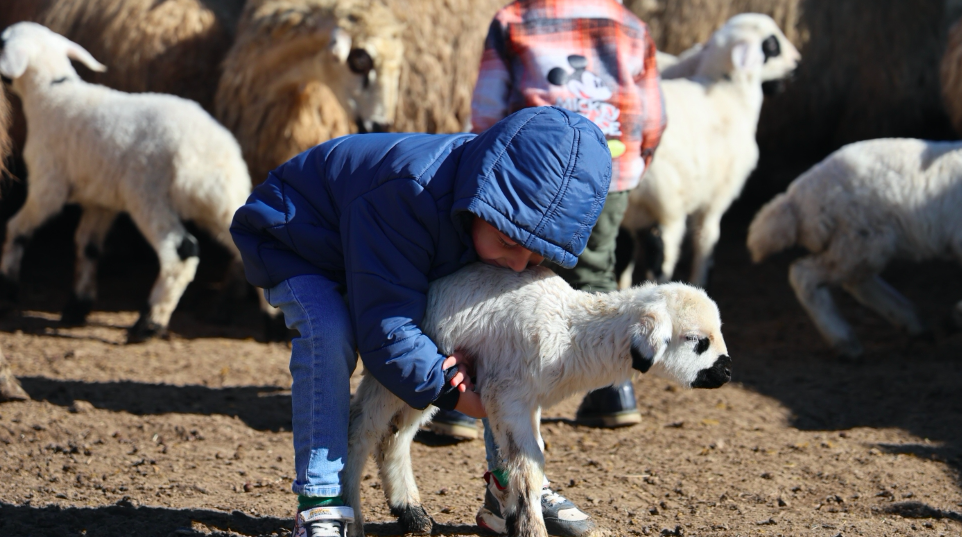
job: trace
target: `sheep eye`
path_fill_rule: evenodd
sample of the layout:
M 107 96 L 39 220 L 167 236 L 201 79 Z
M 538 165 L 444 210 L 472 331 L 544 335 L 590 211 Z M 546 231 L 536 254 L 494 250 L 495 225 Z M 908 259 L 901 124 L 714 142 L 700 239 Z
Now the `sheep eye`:
M 766 63 L 769 58 L 780 56 L 780 45 L 776 35 L 771 35 L 763 41 L 761 46 Z
M 350 51 L 347 60 L 348 67 L 353 72 L 360 75 L 366 75 L 373 67 L 373 61 L 370 55 L 365 49 L 355 48 Z
M 704 338 L 698 339 L 695 349 L 696 354 L 701 354 L 708 350 L 710 343 L 709 339 L 706 337 Z

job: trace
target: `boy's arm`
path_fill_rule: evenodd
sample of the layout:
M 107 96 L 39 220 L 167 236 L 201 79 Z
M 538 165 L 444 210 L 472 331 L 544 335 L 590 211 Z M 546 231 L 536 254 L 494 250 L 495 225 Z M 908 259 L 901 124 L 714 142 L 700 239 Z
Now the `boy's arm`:
M 499 22 L 495 19 L 491 24 L 487 35 L 480 65 L 479 75 L 473 92 L 471 106 L 471 116 L 472 132 L 480 133 L 508 115 L 509 111 L 509 98 L 512 87 L 509 68 L 505 60 L 505 44 L 503 30 Z
M 342 214 L 341 231 L 349 302 L 359 351 L 365 366 L 379 382 L 412 407 L 422 409 L 431 404 L 451 410 L 458 404 L 459 391 L 449 383 L 457 372 L 457 366 L 442 372 L 442 364 L 447 357 L 440 354 L 434 342 L 421 332 L 420 325 L 426 309 L 428 278 L 438 231 L 438 211 L 432 197 L 414 180 L 398 179 L 387 183 L 351 203 Z
M 643 114 L 641 153 L 644 160 L 644 171 L 648 170 L 655 151 L 659 144 L 667 123 L 663 97 L 660 85 L 660 78 L 657 67 L 656 56 L 656 47 L 650 35 L 646 30 L 643 44 L 644 58 L 642 71 L 635 77 L 635 82 L 641 97 Z

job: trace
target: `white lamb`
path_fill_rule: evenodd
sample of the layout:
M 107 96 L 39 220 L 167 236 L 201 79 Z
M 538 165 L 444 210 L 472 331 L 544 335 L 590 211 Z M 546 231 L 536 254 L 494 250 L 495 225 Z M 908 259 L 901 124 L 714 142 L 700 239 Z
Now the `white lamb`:
M 84 209 L 76 233 L 77 256 L 74 295 L 64 312 L 63 321 L 70 324 L 84 321 L 96 294 L 96 262 L 110 226 L 119 212 L 126 211 L 158 255 L 160 270 L 145 309 L 128 333 L 128 341 L 140 341 L 164 330 L 186 286 L 193 280 L 198 262 L 198 242 L 182 225 L 182 220 L 192 220 L 240 258 L 228 231 L 234 211 L 245 202 L 252 186 L 240 149 L 232 135 L 192 101 L 161 94 L 130 94 L 83 82 L 70 64 L 72 58 L 98 72 L 106 69 L 80 46 L 36 23 L 17 23 L 2 32 L 3 49 L 0 58 L 0 74 L 12 81 L 12 89 L 22 100 L 29 131 L 23 153 L 29 175 L 29 191 L 24 206 L 8 223 L 0 272 L 0 295 L 15 300 L 23 247 L 35 229 L 67 203 L 78 203 Z
M 546 267 L 534 267 L 518 273 L 477 263 L 431 284 L 427 308 L 422 328 L 445 354 L 459 351 L 474 358 L 477 386 L 511 477 L 501 501 L 509 535 L 546 536 L 540 506 L 544 464 L 543 445 L 538 426 L 542 409 L 576 392 L 595 389 L 628 379 L 633 371 L 660 370 L 687 387 L 716 388 L 730 380 L 731 360 L 721 333 L 718 307 L 703 291 L 684 284 L 646 285 L 608 294 L 593 294 L 574 290 Z M 351 450 L 345 473 L 345 498 L 354 511 L 356 522 L 350 535 L 364 535 L 359 486 L 366 458 L 373 449 L 390 509 L 407 532 L 430 533 L 432 521 L 422 507 L 411 467 L 410 444 L 420 424 L 428 421 L 436 409 L 417 410 L 408 406 L 371 377 L 365 375 L 352 401 L 349 443 Z
M 704 287 L 710 267 L 710 257 L 718 239 L 720 222 L 724 213 L 739 194 L 759 158 L 755 134 L 763 99 L 762 83 L 786 78 L 796 68 L 801 56 L 771 18 L 760 14 L 742 14 L 733 17 L 704 44 L 682 54 L 674 65 L 666 69 L 667 75 L 689 77 L 661 81 L 668 123 L 650 168 L 638 187 L 632 191 L 622 226 L 635 236 L 635 284 L 644 279 L 669 281 L 677 264 L 689 217 L 693 241 L 693 260 L 689 282 Z M 629 285 L 630 270 L 620 278 L 622 287 Z M 647 267 L 641 265 L 642 242 L 646 244 L 645 255 Z
M 838 150 L 795 180 L 786 192 L 777 196 L 760 210 L 749 227 L 747 245 L 756 263 L 774 253 L 797 244 L 812 252 L 791 265 L 789 279 L 797 297 L 824 338 L 839 355 L 856 358 L 864 351 L 853 330 L 840 315 L 829 292 L 829 286 L 841 286 L 861 303 L 913 336 L 924 332 L 925 328 L 910 302 L 880 278 L 879 274 L 893 258 L 902 258 L 917 261 L 947 256 L 962 262 L 962 142 L 934 142 L 911 139 L 880 139 L 850 144 Z M 961 301 L 955 307 L 955 319 L 962 319 Z

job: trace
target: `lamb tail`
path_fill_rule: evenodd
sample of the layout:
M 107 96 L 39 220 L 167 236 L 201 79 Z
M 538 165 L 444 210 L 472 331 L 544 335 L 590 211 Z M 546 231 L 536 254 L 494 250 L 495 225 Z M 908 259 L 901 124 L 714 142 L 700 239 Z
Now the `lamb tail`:
M 758 212 L 749 226 L 747 242 L 747 246 L 751 254 L 753 262 L 758 263 L 773 254 L 786 249 L 796 244 L 798 231 L 798 220 L 795 207 L 792 201 L 785 192 L 777 196 L 768 203 Z

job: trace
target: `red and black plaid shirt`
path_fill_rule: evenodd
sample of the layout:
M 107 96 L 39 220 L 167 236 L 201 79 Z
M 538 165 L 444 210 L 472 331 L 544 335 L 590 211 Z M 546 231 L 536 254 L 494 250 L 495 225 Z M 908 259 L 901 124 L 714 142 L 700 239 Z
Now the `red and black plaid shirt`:
M 655 48 L 645 24 L 616 0 L 518 0 L 499 10 L 491 23 L 472 100 L 472 130 L 479 133 L 507 115 L 524 107 L 554 105 L 578 112 L 592 120 L 606 134 L 613 157 L 611 192 L 629 190 L 636 186 L 650 162 L 666 124 L 666 119 L 655 59 Z

